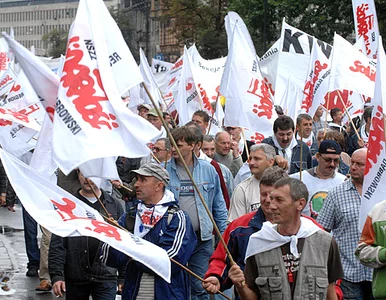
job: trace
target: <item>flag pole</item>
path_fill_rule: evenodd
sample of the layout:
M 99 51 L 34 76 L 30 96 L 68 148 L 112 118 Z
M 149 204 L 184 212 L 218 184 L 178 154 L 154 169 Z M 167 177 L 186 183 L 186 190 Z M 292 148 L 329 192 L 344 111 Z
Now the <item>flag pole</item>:
M 169 129 L 166 125 L 165 119 L 161 118 L 161 120 L 166 130 L 171 142 L 177 153 L 181 161 L 186 172 L 194 187 L 196 192 L 200 199 L 213 225 L 214 230 L 223 246 L 228 256 L 231 265 L 236 264 L 232 257 L 232 256 L 226 244 L 210 211 L 201 193 L 200 192 L 198 187 L 185 161 L 182 156 L 176 143 Z M 162 114 L 161 113 L 158 107 L 155 105 L 154 100 L 147 87 L 144 81 L 142 84 L 155 109 L 156 109 L 158 115 Z
M 199 276 L 191 270 L 185 266 L 174 259 L 170 257 L 169 256 L 170 261 L 174 263 L 187 272 L 194 277 L 202 282 L 205 280 Z M 129 232 L 128 230 L 117 223 L 113 222 L 112 221 L 112 220 L 102 215 L 104 218 L 106 222 L 127 232 Z M 229 300 L 232 300 L 229 298 L 224 294 L 220 291 L 218 291 L 218 294 L 222 295 L 224 297 Z
M 340 91 L 338 89 L 338 95 L 344 108 L 345 112 L 346 112 L 352 127 L 353 127 L 354 131 L 357 136 L 359 140 L 363 140 L 362 139 L 359 134 L 352 120 L 350 113 L 349 113 L 345 104 L 341 95 Z
M 248 161 L 250 154 L 249 156 L 249 151 L 246 138 L 245 135 L 244 128 L 240 128 L 243 130 L 241 131 L 244 142 L 246 152 L 247 158 Z
M 330 92 L 328 92 L 327 99 L 326 115 L 325 119 L 324 130 L 323 139 L 325 138 L 327 129 L 327 121 L 329 110 L 330 96 Z
M 210 132 L 211 127 L 213 118 L 216 110 L 217 108 L 217 106 L 219 98 L 220 93 L 218 92 L 217 91 L 217 96 L 216 98 L 214 110 L 212 107 L 212 113 L 209 125 L 207 132 L 208 135 Z
M 103 203 L 102 202 L 100 198 L 96 193 L 88 178 L 85 178 L 87 182 L 91 189 L 91 190 L 95 197 L 98 201 L 100 204 L 102 208 L 105 212 L 108 219 L 109 218 L 110 220 L 111 215 L 107 210 Z
M 303 150 L 303 138 L 301 134 L 300 138 L 301 136 L 300 143 L 300 174 L 299 172 L 300 178 L 299 176 L 301 182 L 302 180 L 302 162 L 303 158 L 302 160 Z M 300 129 L 299 132 L 301 131 Z

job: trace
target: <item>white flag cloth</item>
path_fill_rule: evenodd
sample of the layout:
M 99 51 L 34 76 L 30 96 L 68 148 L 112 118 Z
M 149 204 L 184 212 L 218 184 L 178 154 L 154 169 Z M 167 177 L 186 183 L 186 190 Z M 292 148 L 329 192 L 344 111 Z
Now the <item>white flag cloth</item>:
M 359 220 L 359 229 L 361 232 L 367 216 L 375 204 L 385 199 L 386 191 L 386 154 L 385 131 L 385 124 L 384 120 L 386 104 L 386 56 L 382 44 L 382 40 L 380 37 L 379 44 L 377 66 L 377 71 L 375 89 L 375 96 L 372 101 L 373 106 L 370 132 L 368 142 L 368 149 L 363 187 Z
M 160 60 L 153 58 L 152 57 L 152 62 L 151 69 L 153 74 L 161 73 L 165 73 L 169 71 L 173 66 L 173 64 L 171 63 Z
M 292 120 L 296 121 L 297 117 L 301 112 L 301 106 L 303 97 L 302 90 L 297 86 L 293 84 L 290 77 L 287 84 L 287 88 L 284 95 L 284 99 L 281 101 L 284 114 L 292 118 Z
M 376 11 L 375 7 L 374 0 L 352 0 L 353 11 L 355 27 L 356 40 L 363 38 L 365 49 L 364 53 L 368 58 L 373 59 L 377 58 L 378 43 L 379 35 L 379 31 Z
M 274 100 L 275 98 L 275 91 L 277 72 L 277 68 L 279 56 L 279 48 L 281 44 L 281 40 L 279 38 L 268 50 L 260 59 L 259 64 L 261 73 L 269 88 L 272 96 Z
M 25 127 L 32 129 L 36 131 L 40 131 L 41 127 L 36 121 L 33 117 L 29 116 L 29 114 L 33 112 L 34 108 L 32 106 L 30 109 L 23 111 L 24 113 L 17 112 L 4 107 L 0 107 L 0 119 L 3 119 L 11 121 L 19 124 Z
M 368 96 L 369 97 L 373 97 L 375 84 L 376 70 L 376 62 L 368 58 L 342 37 L 335 33 L 334 38 L 334 48 L 331 60 L 331 71 L 330 76 L 329 91 L 332 91 L 340 89 L 344 89 Z
M 13 110 L 18 111 L 26 107 L 36 103 L 41 102 L 35 91 L 31 85 L 23 70 L 21 70 L 12 86 L 4 103 L 4 106 L 8 108 Z
M 4 96 L 2 95 L 7 95 L 9 91 L 14 83 L 17 77 L 17 76 L 13 70 L 11 69 L 13 68 L 8 67 L 8 68 L 3 74 L 0 78 L 0 97 Z
M 56 106 L 53 134 L 53 146 L 54 160 L 65 174 L 88 161 L 101 158 L 118 156 L 131 157 L 140 157 L 147 156 L 150 151 L 146 146 L 147 142 L 156 137 L 159 133 L 157 129 L 144 119 L 134 114 L 127 108 L 120 95 L 123 90 L 130 88 L 143 81 L 141 74 L 125 42 L 117 25 L 110 15 L 103 1 L 99 0 L 80 0 L 76 18 L 70 30 L 68 46 L 60 84 Z M 117 175 L 113 174 L 100 174 L 103 178 L 112 179 Z M 105 164 L 100 161 L 100 167 Z M 92 174 L 83 174 L 88 177 Z
M 302 100 L 301 107 L 302 112 L 306 113 L 313 117 L 320 104 L 321 105 L 324 104 L 324 97 L 328 91 L 329 83 L 329 79 L 331 63 L 329 58 L 332 50 L 332 46 L 325 44 L 324 48 L 326 53 L 330 53 L 326 56 L 322 51 L 322 48 L 317 44 L 317 40 L 313 38 L 313 45 L 310 58 L 306 80 L 303 91 L 303 96 Z
M 272 128 L 275 116 L 273 112 L 273 104 L 269 90 L 260 72 L 257 57 L 255 52 L 251 51 L 240 28 L 236 25 L 234 28 L 231 46 L 228 56 L 220 88 L 220 92 L 227 100 L 225 109 L 224 126 L 240 126 L 257 132 L 266 137 L 270 136 L 272 132 Z
M 6 71 L 7 71 L 12 59 L 11 58 L 11 54 L 9 48 L 9 46 L 5 39 L 0 37 L 0 79 Z
M 14 52 L 17 60 L 21 66 L 27 77 L 43 104 L 48 114 L 50 115 L 51 119 L 53 118 L 59 83 L 59 77 L 55 74 L 40 60 L 36 56 L 23 46 L 16 41 L 10 38 L 7 34 L 3 32 L 3 35 L 7 41 Z
M 9 179 L 24 207 L 35 220 L 42 226 L 46 228 L 51 232 L 62 237 L 71 236 L 88 236 L 96 238 L 122 252 L 148 267 L 165 280 L 170 282 L 170 261 L 166 251 L 147 241 L 139 238 L 126 231 L 106 223 L 101 215 L 97 211 L 57 186 L 53 184 L 33 169 L 4 151 L 0 149 L 0 156 Z
M 181 76 L 179 82 L 179 87 L 178 94 L 175 98 L 175 105 L 179 114 L 179 124 L 183 125 L 190 121 L 194 112 L 203 109 L 203 104 L 200 97 L 194 78 L 193 74 L 191 57 L 187 50 L 185 45 L 184 50 L 183 63 Z
M 156 81 L 151 70 L 146 57 L 141 47 L 140 49 L 140 65 L 139 67 L 145 83 L 156 104 L 163 104 L 162 101 L 162 97 L 161 95 Z M 152 103 L 149 98 L 148 100 L 148 95 L 143 90 L 145 102 L 152 105 Z
M 224 69 L 227 57 L 224 57 L 215 59 L 207 60 L 201 57 L 195 45 L 188 49 L 191 56 L 194 80 L 196 84 L 202 103 L 202 108 L 210 117 L 211 126 L 209 134 L 213 135 L 222 130 L 222 120 L 221 115 L 217 116 L 217 112 L 221 114 L 221 110 L 216 111 L 216 113 L 212 119 L 213 111 L 211 103 L 215 102 L 217 98 Z M 219 100 L 216 102 L 220 102 L 221 93 L 219 96 Z

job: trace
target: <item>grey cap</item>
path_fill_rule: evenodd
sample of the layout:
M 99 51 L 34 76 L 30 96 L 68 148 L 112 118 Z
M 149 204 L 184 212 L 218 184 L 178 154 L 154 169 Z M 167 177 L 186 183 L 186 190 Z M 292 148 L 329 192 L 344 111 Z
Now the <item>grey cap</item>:
M 159 180 L 165 183 L 165 185 L 168 185 L 169 181 L 169 175 L 166 169 L 165 169 L 159 165 L 154 163 L 150 163 L 142 166 L 138 170 L 134 170 L 130 171 L 130 174 L 136 174 L 147 177 L 154 177 Z

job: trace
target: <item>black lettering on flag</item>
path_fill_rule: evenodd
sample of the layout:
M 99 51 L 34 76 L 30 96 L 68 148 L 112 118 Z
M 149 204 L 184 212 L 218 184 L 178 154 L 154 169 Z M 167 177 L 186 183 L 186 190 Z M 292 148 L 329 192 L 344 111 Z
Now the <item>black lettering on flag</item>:
M 295 32 L 293 35 L 292 32 L 290 29 L 285 29 L 283 47 L 282 52 L 290 52 L 290 49 L 291 45 L 292 45 L 296 53 L 300 54 L 304 54 L 304 52 L 298 39 L 300 39 L 298 38 L 304 34 L 301 32 Z
M 317 43 L 321 49 L 322 53 L 323 52 L 327 59 L 329 59 L 332 51 L 332 46 L 320 40 L 317 40 Z

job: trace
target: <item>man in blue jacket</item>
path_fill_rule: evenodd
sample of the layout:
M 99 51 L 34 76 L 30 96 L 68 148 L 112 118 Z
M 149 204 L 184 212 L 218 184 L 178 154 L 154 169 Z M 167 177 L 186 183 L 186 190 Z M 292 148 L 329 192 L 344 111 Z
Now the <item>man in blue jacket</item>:
M 170 164 L 168 164 L 167 169 L 170 175 L 170 181 L 168 188 L 174 195 L 180 207 L 187 212 L 192 222 L 193 228 L 196 233 L 198 241 L 192 256 L 189 261 L 189 268 L 199 276 L 203 278 L 208 268 L 209 259 L 213 252 L 213 225 L 188 175 L 183 166 L 182 160 L 178 155 L 176 149 L 172 148 L 172 158 Z M 221 188 L 219 179 L 215 169 L 209 162 L 199 159 L 195 156 L 194 151 L 197 141 L 196 131 L 193 128 L 182 126 L 172 133 L 183 159 L 187 165 L 204 199 L 213 218 L 221 233 L 223 233 L 226 227 L 227 217 L 227 211 Z M 209 296 L 203 288 L 200 281 L 191 277 L 192 300 L 209 300 Z
M 139 169 L 131 172 L 136 175 L 137 180 L 135 184 L 136 194 L 138 201 L 130 210 L 120 218 L 119 224 L 138 236 L 166 250 L 169 256 L 185 266 L 196 246 L 197 240 L 188 215 L 183 211 L 179 209 L 172 193 L 164 188 L 169 182 L 169 176 L 167 171 L 159 165 L 152 163 L 143 166 Z M 188 275 L 178 266 L 172 263 L 171 283 L 169 284 L 147 267 L 111 247 L 105 243 L 102 250 L 102 259 L 108 266 L 117 267 L 127 263 L 126 276 L 122 295 L 122 299 L 146 299 L 164 300 L 190 299 L 190 288 Z

